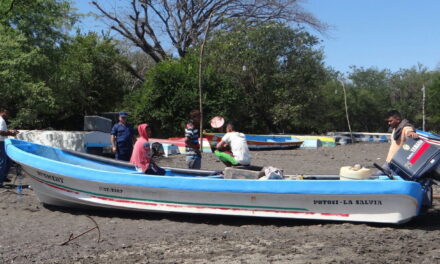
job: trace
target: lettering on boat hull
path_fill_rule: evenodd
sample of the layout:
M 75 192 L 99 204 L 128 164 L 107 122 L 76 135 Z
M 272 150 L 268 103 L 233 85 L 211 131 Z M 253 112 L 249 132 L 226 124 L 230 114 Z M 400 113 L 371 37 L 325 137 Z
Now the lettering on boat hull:
M 357 199 L 355 200 L 344 200 L 346 199 L 339 200 L 325 199 L 323 200 L 313 200 L 313 204 L 316 205 L 383 205 L 382 200 Z
M 109 187 L 99 186 L 99 190 L 101 191 L 115 193 L 123 193 L 123 190 L 119 188 L 113 187 Z
M 61 177 L 52 175 L 39 171 L 37 171 L 37 175 L 45 178 L 46 179 L 50 180 L 55 182 L 64 183 L 64 179 Z

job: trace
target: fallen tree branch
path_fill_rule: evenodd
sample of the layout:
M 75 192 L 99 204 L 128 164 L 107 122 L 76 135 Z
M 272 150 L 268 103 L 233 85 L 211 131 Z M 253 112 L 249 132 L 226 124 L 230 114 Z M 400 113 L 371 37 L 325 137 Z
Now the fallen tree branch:
M 99 227 L 97 223 L 94 219 L 89 216 L 86 216 L 91 220 L 92 220 L 95 225 L 95 227 L 89 229 L 76 236 L 73 236 L 73 234 L 70 234 L 69 239 L 61 244 L 60 245 L 62 246 L 68 244 L 69 242 L 78 238 L 96 229 L 98 230 L 98 239 L 97 243 L 101 242 L 100 241 L 100 238 L 101 236 Z

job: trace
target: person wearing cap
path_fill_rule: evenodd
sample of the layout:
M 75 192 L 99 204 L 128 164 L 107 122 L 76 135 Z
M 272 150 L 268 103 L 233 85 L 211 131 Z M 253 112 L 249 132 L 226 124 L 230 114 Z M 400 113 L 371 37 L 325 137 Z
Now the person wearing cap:
M 14 136 L 20 133 L 16 130 L 8 130 L 6 121 L 9 117 L 9 111 L 6 109 L 0 109 L 0 187 L 3 187 L 3 183 L 6 181 L 11 181 L 7 179 L 7 177 L 11 164 L 11 159 L 7 156 L 5 146 L 4 140 L 9 136 Z
M 226 127 L 227 132 L 222 138 L 220 142 L 216 144 L 216 149 L 214 153 L 227 167 L 240 165 L 249 166 L 252 158 L 248 147 L 245 135 L 242 133 L 235 131 L 234 125 L 232 123 L 228 123 Z
M 201 169 L 201 156 L 199 140 L 200 134 L 200 123 L 201 115 L 199 110 L 192 110 L 190 113 L 190 122 L 186 124 L 185 129 L 185 141 L 186 159 L 186 163 L 189 169 Z
M 137 171 L 152 175 L 165 175 L 165 170 L 157 165 L 152 158 L 153 154 L 149 141 L 149 137 L 151 136 L 151 127 L 147 124 L 139 124 L 138 129 L 139 137 L 136 142 L 131 156 L 130 163 L 134 164 L 137 170 Z
M 115 158 L 118 160 L 129 161 L 132 154 L 133 149 L 133 145 L 135 141 L 135 135 L 133 127 L 127 123 L 128 114 L 124 112 L 119 112 L 119 122 L 114 125 L 111 131 L 111 138 L 112 150 L 115 154 Z

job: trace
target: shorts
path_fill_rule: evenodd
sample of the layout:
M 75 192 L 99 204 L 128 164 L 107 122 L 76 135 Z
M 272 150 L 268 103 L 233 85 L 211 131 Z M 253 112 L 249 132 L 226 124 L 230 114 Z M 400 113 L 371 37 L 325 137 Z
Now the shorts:
M 223 152 L 216 150 L 214 153 L 219 159 L 221 161 L 227 166 L 229 166 L 240 165 L 231 154 L 224 152 Z

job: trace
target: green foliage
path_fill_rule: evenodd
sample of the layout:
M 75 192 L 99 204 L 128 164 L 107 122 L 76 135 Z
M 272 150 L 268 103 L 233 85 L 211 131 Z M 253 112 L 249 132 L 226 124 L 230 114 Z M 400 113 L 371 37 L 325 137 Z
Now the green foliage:
M 79 17 L 71 10 L 68 0 L 39 0 L 15 1 L 11 9 L 12 0 L 0 1 L 0 91 L 2 99 L 0 107 L 10 108 L 15 115 L 10 127 L 33 129 L 51 127 L 61 129 L 82 129 L 82 115 L 118 110 L 125 110 L 133 113 L 135 123 L 147 122 L 153 125 L 157 136 L 181 136 L 190 110 L 199 108 L 198 73 L 199 61 L 197 48 L 190 51 L 184 58 L 177 60 L 171 59 L 155 65 L 136 55 L 133 50 L 127 49 L 126 54 L 121 53 L 112 39 L 92 33 L 69 36 L 65 33 Z M 301 29 L 294 29 L 278 23 L 262 23 L 250 26 L 238 20 L 230 20 L 226 27 L 210 33 L 206 48 L 202 80 L 203 94 L 204 127 L 208 128 L 207 121 L 217 115 L 224 116 L 227 121 L 233 121 L 241 131 L 248 133 L 322 133 L 333 130 L 348 131 L 340 74 L 324 66 L 322 50 L 317 49 L 320 40 Z M 426 84 L 427 98 L 426 110 L 428 131 L 440 131 L 440 73 L 427 71 L 422 65 L 409 69 L 403 69 L 395 73 L 385 70 L 353 67 L 344 83 L 347 93 L 348 110 L 353 131 L 386 131 L 385 113 L 391 109 L 397 109 L 417 127 L 422 127 L 422 86 Z M 125 70 L 128 66 L 137 70 L 150 68 L 142 85 L 134 81 Z
M 29 46 L 26 37 L 15 30 L 0 24 L 0 34 L 2 41 L 0 41 L 0 87 L 2 87 L 2 101 L 3 107 L 7 107 L 14 112 L 18 112 L 23 111 L 23 114 L 19 114 L 12 126 L 22 126 L 26 123 L 30 125 L 37 126 L 41 125 L 38 116 L 37 111 L 50 112 L 53 106 L 53 98 L 52 93 L 44 83 L 33 78 L 33 74 L 35 70 L 40 64 L 46 60 L 45 56 L 41 54 L 39 48 Z
M 381 70 L 374 68 L 367 69 L 354 67 L 348 77 L 349 79 L 345 84 L 347 92 L 348 109 L 352 131 L 385 132 L 389 130 L 385 118 L 386 113 L 392 109 L 397 109 L 402 113 L 403 117 L 409 119 L 417 128 L 421 128 L 422 122 L 422 94 L 421 89 L 424 83 L 428 83 L 431 78 L 425 69 L 419 65 L 419 69 L 414 68 L 401 70 L 393 74 L 388 70 Z M 335 130 L 339 131 L 348 129 L 346 122 L 342 122 L 345 118 L 345 109 L 343 103 L 343 97 L 341 85 L 330 80 L 326 85 L 322 87 L 322 101 L 325 107 L 320 109 L 326 109 L 324 116 L 333 121 L 334 126 L 324 121 L 323 131 Z M 427 129 L 436 129 L 436 108 L 437 96 L 435 90 L 436 85 L 433 83 L 428 89 L 430 94 L 427 95 L 427 100 L 430 104 L 426 106 L 428 117 L 428 124 Z M 330 91 L 335 90 L 334 96 Z
M 319 84 L 326 78 L 326 72 L 323 65 L 321 52 L 313 47 L 318 44 L 318 40 L 306 32 L 290 28 L 282 24 L 274 23 L 263 23 L 252 27 L 238 21 L 232 21 L 230 31 L 215 32 L 215 36 L 207 48 L 207 61 L 219 75 L 223 76 L 234 88 L 239 98 L 228 98 L 233 102 L 239 102 L 225 105 L 224 110 L 226 118 L 240 123 L 242 130 L 256 133 L 279 132 L 301 132 L 312 129 L 317 126 L 313 121 L 308 122 L 315 112 L 312 106 Z
M 65 15 L 69 7 L 68 1 L 40 0 L 30 0 L 28 1 L 13 1 L 3 1 L 0 7 L 0 40 L 0 86 L 2 90 L 2 104 L 17 114 L 11 125 L 22 128 L 36 128 L 46 126 L 49 121 L 43 117 L 51 114 L 55 107 L 55 100 L 53 91 L 47 84 L 47 80 L 53 70 L 53 62 L 57 57 L 57 46 L 54 45 L 66 37 L 61 28 L 62 22 L 69 18 Z
M 312 118 L 316 124 L 315 127 L 314 132 L 320 133 L 324 133 L 330 131 L 348 131 L 347 121 L 345 113 L 344 96 L 342 87 L 340 82 L 336 81 L 337 75 L 332 79 L 327 80 L 324 84 L 319 87 L 319 91 L 317 96 L 314 100 L 314 109 L 316 113 Z M 306 133 L 310 133 L 307 130 Z
M 427 99 L 427 125 L 426 123 L 427 130 L 440 132 L 440 72 L 435 72 L 437 73 L 432 74 L 432 80 L 431 84 L 426 87 Z
M 26 129 L 44 128 L 50 126 L 63 129 L 81 129 L 83 125 L 80 116 L 84 114 L 95 114 L 101 111 L 113 110 L 122 100 L 123 95 L 122 90 L 123 83 L 120 70 L 117 65 L 122 59 L 118 53 L 114 43 L 109 39 L 103 39 L 92 33 L 85 35 L 78 34 L 72 39 L 64 33 L 67 27 L 75 21 L 76 15 L 71 12 L 68 1 L 45 0 L 31 0 L 27 1 L 15 1 L 11 8 L 11 2 L 0 4 L 0 12 L 5 15 L 0 17 L 0 83 L 2 98 L 1 106 L 9 109 L 17 115 L 12 120 L 11 126 Z
M 198 81 L 197 77 L 198 69 L 198 58 L 191 56 L 187 56 L 179 60 L 168 60 L 160 63 L 147 73 L 147 78 L 142 88 L 128 97 L 126 105 L 131 105 L 126 110 L 133 113 L 133 121 L 137 123 L 141 123 L 145 122 L 153 124 L 155 133 L 162 136 L 174 136 L 183 134 L 183 129 L 189 113 L 193 109 L 199 109 Z M 205 84 L 204 87 L 206 94 L 214 95 L 222 89 L 221 81 L 216 78 L 211 70 L 207 68 L 204 75 Z M 208 102 L 204 107 L 208 113 L 210 109 L 219 107 L 217 102 Z
M 59 122 L 65 119 L 68 123 L 69 118 L 76 115 L 92 115 L 100 112 L 113 110 L 122 100 L 124 93 L 123 87 L 124 81 L 121 71 L 118 66 L 118 62 L 122 60 L 113 42 L 109 39 L 101 39 L 94 33 L 90 33 L 86 35 L 79 34 L 69 43 L 64 43 L 61 48 L 62 57 L 56 69 L 49 82 L 54 92 L 57 104 L 55 116 L 57 116 Z
M 247 27 L 240 23 L 235 23 L 230 31 L 220 31 L 212 34 L 216 36 L 207 44 L 203 80 L 203 100 L 205 121 L 216 115 L 222 115 L 229 121 L 236 122 L 242 131 L 251 131 L 255 133 L 282 131 L 303 131 L 316 127 L 317 123 L 312 122 L 305 127 L 305 121 L 315 110 L 311 108 L 320 82 L 326 73 L 322 63 L 322 53 L 312 48 L 318 43 L 316 39 L 307 33 L 274 23 L 266 23 L 252 27 Z M 160 129 L 159 135 L 181 135 L 184 124 L 191 109 L 198 109 L 198 62 L 197 55 L 188 55 L 179 60 L 170 60 L 159 64 L 152 70 L 147 73 L 147 79 L 143 88 L 130 97 L 129 101 L 134 103 L 135 122 L 150 122 Z M 192 54 L 199 54 L 196 49 Z
M 400 110 L 404 116 L 411 120 L 414 125 L 418 127 L 422 127 L 422 92 L 421 90 L 423 85 L 428 83 L 429 75 L 426 69 L 420 65 L 417 66 L 410 69 L 403 69 L 393 75 L 392 81 L 390 86 L 392 91 L 391 97 L 391 101 L 395 108 Z
M 389 70 L 380 70 L 372 68 L 366 69 L 353 67 L 353 72 L 348 76 L 352 83 L 347 86 L 348 100 L 353 131 L 386 131 L 387 127 L 387 123 L 385 121 L 385 115 L 390 109 L 390 88 L 389 84 L 390 74 Z
M 14 28 L 25 36 L 30 45 L 44 48 L 53 49 L 54 45 L 60 43 L 66 39 L 66 29 L 69 29 L 77 21 L 77 16 L 70 10 L 70 2 L 66 0 L 30 0 L 22 1 L 4 0 L 0 6 L 0 23 L 10 28 Z

